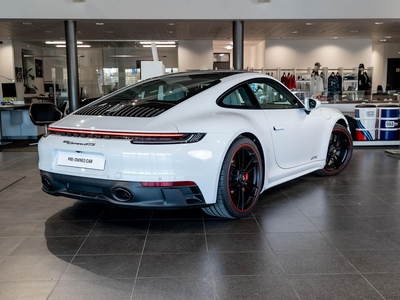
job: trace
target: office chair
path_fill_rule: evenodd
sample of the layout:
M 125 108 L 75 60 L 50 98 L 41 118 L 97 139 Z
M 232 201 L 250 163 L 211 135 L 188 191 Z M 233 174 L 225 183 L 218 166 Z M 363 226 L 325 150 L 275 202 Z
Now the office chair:
M 30 106 L 29 110 L 29 114 L 30 118 L 34 125 L 39 126 L 44 126 L 45 130 L 45 133 L 47 133 L 47 129 L 50 124 L 61 119 L 63 117 L 63 113 L 52 103 L 48 102 L 44 102 L 42 103 L 32 103 Z

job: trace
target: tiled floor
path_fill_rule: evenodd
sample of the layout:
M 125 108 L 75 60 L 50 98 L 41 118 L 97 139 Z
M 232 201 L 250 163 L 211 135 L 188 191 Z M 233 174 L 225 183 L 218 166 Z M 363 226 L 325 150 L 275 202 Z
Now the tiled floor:
M 348 168 L 338 177 L 324 178 L 311 174 L 265 192 L 253 214 L 245 220 L 227 220 L 211 218 L 202 214 L 200 210 L 184 211 L 147 211 L 123 209 L 105 205 L 87 204 L 64 198 L 51 197 L 41 191 L 36 152 L 0 152 L 0 300 L 29 299 L 114 299 L 174 299 L 269 299 L 400 299 L 400 160 L 388 156 L 383 149 L 369 149 L 357 148 Z

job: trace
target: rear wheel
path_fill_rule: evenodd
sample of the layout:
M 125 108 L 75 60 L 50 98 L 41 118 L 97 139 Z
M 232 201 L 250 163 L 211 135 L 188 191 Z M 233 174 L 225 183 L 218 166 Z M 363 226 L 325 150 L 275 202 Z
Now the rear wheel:
M 242 218 L 249 214 L 253 209 L 258 200 L 262 186 L 263 169 L 259 152 L 255 144 L 249 138 L 241 137 L 233 142 L 224 159 L 221 171 L 218 185 L 217 200 L 214 205 L 204 208 L 203 211 L 208 214 L 214 216 L 228 218 Z
M 353 146 L 352 139 L 351 135 L 347 128 L 339 124 L 336 124 L 331 134 L 327 154 L 326 159 L 326 163 L 323 169 L 317 171 L 318 174 L 324 176 L 330 176 L 337 175 L 345 169 L 349 162 L 352 155 L 353 150 Z

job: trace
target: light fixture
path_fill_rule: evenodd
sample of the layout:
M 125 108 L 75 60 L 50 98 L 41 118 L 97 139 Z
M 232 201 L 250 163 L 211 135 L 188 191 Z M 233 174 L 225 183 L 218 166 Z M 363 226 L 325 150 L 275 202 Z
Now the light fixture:
M 142 45 L 151 45 L 153 43 L 157 45 L 174 45 L 177 43 L 174 41 L 154 41 L 156 42 L 148 41 L 140 41 L 139 43 Z
M 338 37 L 332 37 L 332 39 L 338 39 Z
M 66 44 L 66 42 L 64 41 L 47 41 L 44 43 L 49 44 L 61 45 Z M 83 42 L 79 41 L 77 41 L 78 46 L 79 45 L 83 44 Z
M 382 25 L 384 23 L 382 22 L 375 22 L 376 25 Z
M 380 39 L 381 42 L 386 42 L 386 39 Z
M 49 30 L 45 30 L 44 33 L 50 33 L 53 32 Z
M 230 50 L 233 49 L 233 45 L 230 45 L 226 46 L 226 49 Z
M 297 32 L 299 31 L 293 31 L 290 33 L 295 34 L 299 33 Z
M 349 31 L 352 33 L 358 33 L 358 30 L 351 30 L 353 31 Z
M 99 26 L 103 26 L 105 24 L 101 22 L 96 22 L 95 25 Z
M 305 24 L 308 26 L 314 25 L 314 23 L 313 23 L 309 22 Z
M 177 46 L 175 45 L 164 45 L 166 44 L 158 45 L 156 44 L 155 46 L 158 48 L 174 48 Z M 147 45 L 143 45 L 143 47 L 148 48 L 152 47 L 152 45 L 145 44 Z
M 90 45 L 77 45 L 78 48 L 89 48 L 92 46 Z M 60 45 L 56 45 L 56 47 L 61 48 L 65 48 L 66 46 L 67 45 L 62 45 L 58 44 Z
M 30 22 L 24 22 L 21 24 L 26 25 L 32 25 L 32 23 Z
M 385 36 L 385 39 L 390 39 L 392 37 L 390 36 Z
M 169 26 L 174 26 L 176 24 L 171 22 L 166 24 Z
M 110 34 L 114 33 L 114 31 L 105 31 Z

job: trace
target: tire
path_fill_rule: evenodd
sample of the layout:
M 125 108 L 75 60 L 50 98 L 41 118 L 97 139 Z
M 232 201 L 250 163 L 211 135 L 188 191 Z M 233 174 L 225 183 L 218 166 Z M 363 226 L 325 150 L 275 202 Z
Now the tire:
M 227 152 L 223 162 L 218 185 L 217 198 L 216 203 L 211 206 L 201 209 L 207 214 L 213 216 L 234 219 L 242 218 L 248 215 L 254 208 L 259 198 L 262 187 L 263 169 L 260 154 L 256 145 L 249 139 L 245 137 L 238 137 L 232 144 Z
M 353 149 L 353 143 L 351 135 L 347 128 L 340 124 L 336 124 L 333 129 L 330 137 L 328 149 L 326 159 L 326 163 L 323 169 L 317 171 L 317 174 L 324 176 L 332 176 L 337 175 L 343 171 L 347 166 L 349 162 L 352 155 Z

